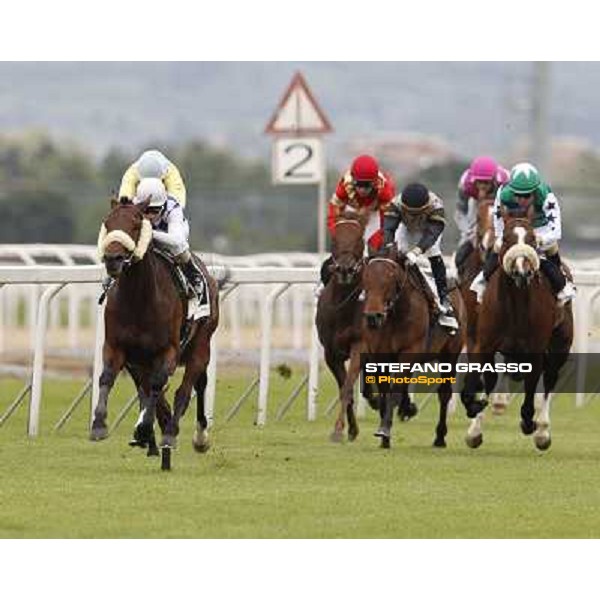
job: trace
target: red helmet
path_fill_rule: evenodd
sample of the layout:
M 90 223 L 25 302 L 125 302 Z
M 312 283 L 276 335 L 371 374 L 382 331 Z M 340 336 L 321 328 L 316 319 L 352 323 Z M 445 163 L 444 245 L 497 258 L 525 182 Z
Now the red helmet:
M 352 178 L 356 181 L 363 181 L 376 182 L 378 178 L 379 168 L 377 161 L 372 156 L 366 155 L 361 155 L 354 160 L 351 167 L 351 172 Z

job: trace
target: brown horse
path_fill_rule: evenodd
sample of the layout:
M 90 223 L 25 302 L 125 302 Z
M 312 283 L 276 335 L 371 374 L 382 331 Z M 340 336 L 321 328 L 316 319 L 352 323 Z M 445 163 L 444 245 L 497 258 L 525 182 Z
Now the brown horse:
M 467 351 L 472 352 L 476 343 L 478 305 L 475 293 L 470 290 L 470 286 L 483 267 L 485 259 L 492 248 L 495 240 L 493 222 L 493 200 L 480 200 L 477 204 L 477 220 L 476 237 L 474 241 L 475 251 L 472 251 L 458 269 L 459 287 L 467 312 Z
M 197 421 L 193 441 L 194 448 L 201 453 L 209 448 L 206 417 L 204 413 L 204 395 L 207 382 L 206 369 L 210 359 L 210 339 L 219 322 L 218 284 L 201 265 L 209 288 L 212 315 L 204 320 L 195 322 L 185 349 L 181 350 L 181 335 L 187 313 L 187 298 L 182 298 L 173 278 L 170 265 L 152 250 L 152 231 L 150 221 L 143 215 L 148 201 L 136 205 L 123 198 L 119 204 L 113 201 L 111 211 L 104 221 L 98 245 L 108 274 L 118 280 L 108 293 L 105 314 L 105 340 L 103 350 L 103 370 L 99 381 L 100 393 L 90 436 L 92 440 L 101 440 L 107 436 L 106 422 L 108 397 L 118 373 L 124 368 L 130 371 L 138 387 L 142 412 L 133 437 L 141 443 L 151 443 L 153 436 L 153 425 L 157 410 L 162 431 L 163 468 L 170 468 L 170 449 L 175 446 L 181 419 L 189 404 L 193 387 L 197 394 Z M 162 398 L 163 390 L 178 364 L 186 365 L 182 382 L 175 394 L 173 416 Z
M 496 270 L 489 281 L 480 306 L 477 341 L 475 352 L 477 363 L 494 363 L 494 353 L 501 352 L 510 362 L 531 363 L 531 372 L 523 373 L 525 395 L 521 410 L 521 430 L 526 435 L 534 434 L 534 442 L 538 449 L 545 450 L 551 445 L 550 424 L 550 396 L 556 384 L 560 370 L 567 360 L 573 338 L 573 317 L 571 305 L 558 306 L 549 281 L 540 271 L 540 259 L 536 251 L 535 235 L 529 218 L 512 218 L 504 215 L 505 223 L 502 246 L 499 256 L 501 267 Z M 470 447 L 478 447 L 482 442 L 481 422 L 483 414 L 482 410 L 471 422 L 466 441 Z M 537 420 L 534 420 L 534 395 L 541 375 L 543 376 L 544 396 Z M 484 372 L 485 395 L 490 395 L 496 383 L 498 374 L 491 372 Z M 466 380 L 465 401 L 469 402 L 474 396 L 475 376 L 469 375 Z
M 359 296 L 361 292 L 361 275 L 363 266 L 365 218 L 356 215 L 342 214 L 335 222 L 335 234 L 332 241 L 332 257 L 330 261 L 330 279 L 318 299 L 316 315 L 316 325 L 319 339 L 324 349 L 325 362 L 335 378 L 340 391 L 346 378 L 345 362 L 349 358 L 352 345 L 357 342 L 360 336 L 360 307 Z M 332 436 L 332 441 L 341 441 L 341 436 L 345 423 L 345 415 L 347 415 L 349 427 L 348 436 L 352 442 L 358 435 L 359 431 L 352 400 L 338 416 L 339 426 L 335 428 L 339 435 Z
M 459 331 L 453 336 L 438 325 L 431 311 L 430 300 L 422 287 L 424 283 L 413 267 L 406 265 L 404 257 L 392 255 L 388 257 L 377 257 L 369 260 L 362 273 L 362 283 L 365 293 L 360 343 L 353 345 L 348 375 L 342 389 L 341 398 L 344 407 L 351 401 L 352 389 L 360 370 L 360 354 L 393 354 L 399 361 L 412 363 L 435 359 L 455 365 L 464 343 L 465 335 L 465 312 L 461 297 L 456 289 L 449 294 L 459 323 Z M 376 436 L 381 438 L 381 447 L 390 448 L 394 399 L 390 388 L 385 391 L 379 405 L 381 421 Z M 449 380 L 438 387 L 440 406 L 439 420 L 437 425 L 434 446 L 445 447 L 447 409 L 452 393 L 452 388 Z M 395 387 L 403 394 L 408 394 L 408 384 L 401 384 Z M 453 371 L 448 377 L 455 376 Z

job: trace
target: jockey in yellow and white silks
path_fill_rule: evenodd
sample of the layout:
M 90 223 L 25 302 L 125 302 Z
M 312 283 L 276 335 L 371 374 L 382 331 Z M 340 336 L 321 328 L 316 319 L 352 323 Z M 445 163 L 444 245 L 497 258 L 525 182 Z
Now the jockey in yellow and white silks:
M 128 168 L 123 176 L 119 192 L 119 198 L 124 197 L 131 199 L 135 196 L 138 185 L 143 178 L 156 178 L 161 180 L 166 188 L 167 194 L 173 198 L 180 204 L 183 209 L 186 205 L 186 188 L 178 168 L 158 150 L 151 149 L 146 151 L 132 164 Z
M 201 312 L 206 313 L 198 316 L 209 316 L 210 307 L 207 301 L 206 286 L 203 275 L 193 259 L 189 247 L 189 224 L 184 214 L 182 206 L 174 198 L 169 195 L 163 182 L 158 178 L 146 178 L 141 180 L 137 187 L 133 201 L 136 205 L 149 199 L 149 204 L 144 213 L 152 224 L 152 239 L 156 246 L 169 254 L 181 267 L 184 274 L 192 286 L 201 303 Z

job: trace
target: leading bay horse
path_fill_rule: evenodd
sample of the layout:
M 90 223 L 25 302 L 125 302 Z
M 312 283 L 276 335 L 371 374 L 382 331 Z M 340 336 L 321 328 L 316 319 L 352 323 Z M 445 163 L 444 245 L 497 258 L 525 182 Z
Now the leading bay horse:
M 455 289 L 451 291 L 450 296 L 459 324 L 459 331 L 452 335 L 439 325 L 431 310 L 431 299 L 421 285 L 427 285 L 415 271 L 416 267 L 406 264 L 405 257 L 392 252 L 389 256 L 371 258 L 363 269 L 362 284 L 365 294 L 360 343 L 353 345 L 348 374 L 342 390 L 341 399 L 344 406 L 350 401 L 353 387 L 360 370 L 360 354 L 391 354 L 397 357 L 398 361 L 412 363 L 435 359 L 452 364 L 454 369 L 465 340 L 465 311 L 459 292 Z M 440 410 L 433 446 L 445 448 L 446 444 L 448 403 L 452 395 L 452 384 L 447 380 L 438 387 Z M 391 393 L 386 391 L 379 403 L 381 422 L 375 436 L 379 437 L 383 448 L 390 448 L 394 401 Z M 403 394 L 408 394 L 408 384 L 400 384 L 395 387 Z M 443 375 L 449 378 L 455 375 L 454 371 Z
M 351 211 L 346 211 L 336 219 L 334 235 L 332 241 L 332 255 L 330 261 L 326 262 L 324 268 L 330 271 L 325 275 L 330 279 L 318 299 L 316 315 L 316 325 L 319 339 L 324 348 L 325 362 L 335 378 L 341 396 L 341 390 L 347 375 L 345 362 L 349 359 L 352 345 L 359 341 L 362 315 L 362 303 L 360 298 L 362 290 L 361 277 L 366 258 L 364 256 L 365 247 L 364 233 L 367 216 Z M 340 404 L 339 411 L 331 441 L 341 442 L 346 419 L 348 420 L 348 440 L 353 441 L 358 436 L 359 431 L 352 398 L 346 405 Z M 417 414 L 417 408 L 407 394 L 398 397 L 398 414 L 402 420 L 408 420 Z M 367 389 L 363 389 L 363 395 L 374 410 L 379 407 L 378 402 Z
M 476 360 L 480 364 L 494 362 L 494 354 L 500 351 L 510 362 L 531 363 L 531 372 L 522 374 L 525 394 L 521 410 L 521 430 L 526 436 L 534 433 L 534 443 L 538 449 L 545 450 L 551 446 L 550 419 L 551 394 L 559 377 L 560 370 L 567 360 L 573 340 L 573 317 L 571 304 L 558 306 L 549 281 L 540 270 L 540 258 L 537 253 L 535 235 L 529 218 L 513 217 L 504 213 L 505 224 L 502 245 L 499 257 L 500 266 L 492 275 L 485 290 L 479 312 L 477 343 L 475 349 Z M 467 444 L 475 449 L 483 442 L 481 426 L 483 414 L 483 409 L 471 422 L 466 439 Z M 540 377 L 543 377 L 543 401 L 535 420 L 534 396 Z M 492 372 L 484 372 L 485 394 L 489 396 L 496 384 L 497 374 Z M 469 402 L 475 395 L 475 376 L 470 375 L 466 377 L 465 401 Z
M 151 443 L 153 439 L 153 425 L 158 408 L 162 433 L 163 469 L 170 468 L 170 451 L 175 445 L 181 419 L 189 404 L 193 387 L 197 394 L 196 427 L 193 438 L 193 447 L 200 452 L 205 452 L 209 446 L 206 418 L 204 408 L 204 395 L 207 382 L 206 370 L 210 359 L 210 340 L 219 322 L 218 291 L 217 283 L 201 264 L 208 285 L 211 308 L 211 316 L 194 324 L 189 342 L 182 351 L 180 344 L 187 314 L 187 299 L 180 294 L 173 278 L 170 265 L 152 250 L 152 227 L 144 212 L 150 200 L 135 205 L 125 198 L 119 202 L 113 201 L 111 213 L 104 220 L 99 239 L 99 250 L 108 272 L 117 281 L 108 293 L 105 314 L 105 340 L 103 350 L 103 368 L 99 383 L 100 393 L 90 436 L 93 441 L 107 438 L 107 409 L 108 397 L 119 372 L 125 367 L 131 374 L 138 388 L 142 412 L 133 437 L 142 443 Z M 172 416 L 163 398 L 163 390 L 178 364 L 186 365 L 182 382 L 176 391 Z

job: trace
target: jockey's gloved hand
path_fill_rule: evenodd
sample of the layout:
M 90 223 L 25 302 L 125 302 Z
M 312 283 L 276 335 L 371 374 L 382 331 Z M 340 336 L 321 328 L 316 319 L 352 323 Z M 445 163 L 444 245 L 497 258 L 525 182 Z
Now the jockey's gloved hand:
M 413 265 L 417 263 L 418 257 L 422 252 L 420 248 L 416 247 L 412 249 L 406 254 L 406 261 L 411 265 Z

